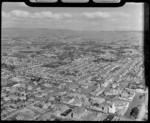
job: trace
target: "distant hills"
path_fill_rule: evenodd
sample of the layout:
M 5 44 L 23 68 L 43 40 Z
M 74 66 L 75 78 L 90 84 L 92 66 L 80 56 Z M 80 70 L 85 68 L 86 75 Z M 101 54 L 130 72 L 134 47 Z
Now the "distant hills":
M 95 31 L 79 31 L 63 29 L 34 29 L 16 28 L 3 28 L 2 31 L 2 42 L 6 39 L 19 38 L 20 40 L 18 41 L 21 41 L 21 39 L 26 39 L 26 41 L 43 42 L 64 42 L 76 44 L 84 42 L 88 42 L 107 43 L 112 43 L 110 44 L 117 43 L 122 44 L 127 43 L 131 44 L 142 45 L 143 43 L 143 33 L 140 31 L 99 31 L 101 32 Z

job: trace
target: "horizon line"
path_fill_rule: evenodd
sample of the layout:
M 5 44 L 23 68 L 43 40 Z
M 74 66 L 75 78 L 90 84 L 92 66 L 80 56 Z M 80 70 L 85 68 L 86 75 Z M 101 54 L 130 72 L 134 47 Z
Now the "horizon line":
M 144 32 L 144 30 L 79 30 L 71 29 L 67 29 L 63 28 L 65 29 L 59 28 L 40 28 L 42 27 L 38 28 L 39 27 L 34 28 L 30 28 L 26 27 L 28 28 L 22 27 L 3 27 L 0 29 L 35 29 L 48 30 L 64 30 L 73 31 L 86 32 L 108 32 L 106 31 L 114 32 L 112 31 L 117 32 L 119 31 L 124 32 Z

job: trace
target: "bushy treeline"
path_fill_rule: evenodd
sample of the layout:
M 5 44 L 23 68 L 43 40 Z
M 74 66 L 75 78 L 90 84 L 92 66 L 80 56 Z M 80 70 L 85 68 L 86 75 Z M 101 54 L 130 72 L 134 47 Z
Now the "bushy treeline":
M 15 70 L 15 66 L 13 65 L 9 65 L 5 63 L 2 63 L 1 66 L 1 68 L 5 68 L 11 71 L 14 71 Z

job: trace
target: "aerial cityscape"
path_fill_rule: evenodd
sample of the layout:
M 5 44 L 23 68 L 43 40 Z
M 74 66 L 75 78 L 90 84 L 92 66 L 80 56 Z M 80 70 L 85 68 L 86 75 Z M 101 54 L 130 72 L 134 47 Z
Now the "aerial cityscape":
M 12 26 L 8 27 L 2 28 L 1 51 L 1 119 L 11 121 L 18 120 L 27 121 L 25 120 L 38 121 L 135 121 L 139 116 L 140 112 L 147 97 L 144 74 L 143 34 L 143 31 L 92 31 L 84 31 L 64 29 L 26 28 L 20 28 Z M 143 120 L 148 120 L 148 107 L 145 107 L 145 111 Z M 3 17 L 8 17 L 8 12 L 5 11 Z M 8 24 L 2 21 L 3 26 Z M 9 14 L 9 20 L 12 15 Z

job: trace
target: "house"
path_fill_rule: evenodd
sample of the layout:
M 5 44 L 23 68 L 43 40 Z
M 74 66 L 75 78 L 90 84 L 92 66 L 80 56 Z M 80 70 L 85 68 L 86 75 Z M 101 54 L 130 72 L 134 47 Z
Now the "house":
M 123 116 L 126 111 L 129 105 L 129 102 L 118 100 L 114 100 L 110 106 L 109 107 L 109 113 L 115 113 L 122 116 L 122 114 Z
M 113 83 L 112 86 L 112 88 L 115 88 L 120 85 L 117 83 Z
M 33 88 L 30 84 L 27 88 L 30 92 Z
M 97 111 L 101 111 L 105 113 L 108 113 L 109 112 L 109 108 L 110 104 L 105 103 L 97 104 L 99 103 L 94 103 L 90 105 L 89 108 L 92 109 L 96 110 Z
M 136 92 L 139 93 L 145 93 L 144 89 L 136 89 Z
M 72 105 L 78 106 L 78 107 L 82 106 L 82 100 L 78 98 L 75 98 L 75 99 L 68 102 Z
M 44 109 L 48 109 L 48 105 L 44 103 L 43 108 Z
M 49 101 L 54 101 L 55 99 L 55 97 L 51 96 L 49 97 Z
M 66 96 L 62 98 L 62 102 L 65 103 L 69 104 L 70 103 L 74 100 L 74 97 Z
M 91 92 L 92 95 L 96 95 L 97 96 L 101 94 L 105 89 L 102 85 L 101 88 L 99 85 L 98 87 L 95 91 Z
M 123 100 L 132 101 L 134 97 L 136 94 L 134 90 L 130 89 L 127 89 L 127 88 L 123 90 L 119 98 L 119 99 Z
M 75 99 L 73 98 L 67 102 L 69 103 L 67 104 L 72 104 L 73 101 L 74 103 Z
M 106 91 L 105 90 L 105 95 L 118 95 L 119 93 L 120 92 L 116 89 L 110 89 Z
M 57 108 L 55 112 L 54 113 L 56 116 L 61 117 L 61 116 L 64 117 L 64 115 L 60 115 L 69 109 L 69 107 L 65 105 L 57 105 Z
M 70 113 L 68 117 L 76 119 L 80 119 L 83 115 L 84 117 L 84 114 L 88 111 L 83 107 L 79 107 L 77 108 L 74 110 L 72 110 L 74 111 Z
M 23 81 L 24 81 L 26 80 L 20 77 L 14 77 L 10 80 L 18 82 Z
M 114 104 L 113 102 L 113 104 L 109 106 L 109 113 L 115 113 L 116 112 L 116 108 Z
M 4 101 L 9 101 L 10 99 L 10 97 L 4 97 Z
M 108 113 L 109 111 L 109 107 L 110 105 L 106 103 L 102 103 L 102 104 L 101 108 L 103 112 Z
M 69 87 L 69 91 L 77 92 L 75 91 L 79 88 L 78 85 L 72 85 Z
M 105 100 L 104 98 L 96 97 L 91 97 L 92 100 L 100 104 L 106 101 Z

